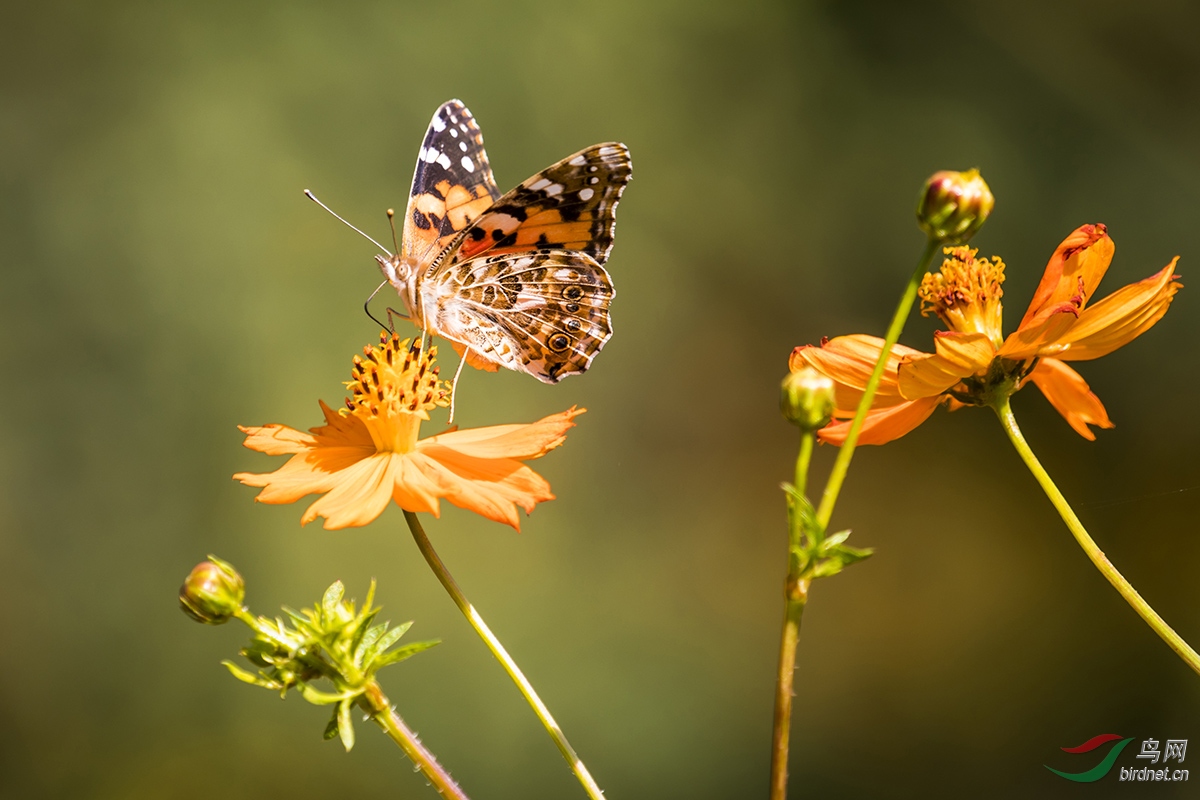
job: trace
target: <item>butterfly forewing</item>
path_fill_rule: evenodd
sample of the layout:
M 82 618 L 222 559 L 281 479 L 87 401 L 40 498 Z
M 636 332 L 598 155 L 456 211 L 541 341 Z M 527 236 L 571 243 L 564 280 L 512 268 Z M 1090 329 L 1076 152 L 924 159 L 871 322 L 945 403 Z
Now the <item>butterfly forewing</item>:
M 477 124 L 462 103 L 453 99 L 437 109 L 421 148 L 404 225 L 402 252 L 390 259 L 378 258 L 385 274 L 405 299 L 416 323 L 426 330 L 450 340 L 472 366 L 491 370 L 499 366 L 528 373 L 549 384 L 586 369 L 612 333 L 608 308 L 615 292 L 603 266 L 612 248 L 616 206 L 631 175 L 630 153 L 622 143 L 607 143 L 591 146 L 545 169 L 503 196 L 497 192 Z
M 484 361 L 530 374 L 547 383 L 555 383 L 565 376 L 584 372 L 612 334 L 608 308 L 615 291 L 604 268 L 585 252 L 544 250 L 532 253 L 487 255 L 459 263 L 440 271 L 426 287 L 435 300 L 434 324 L 439 332 L 450 339 L 464 344 Z
M 629 150 L 621 143 L 602 143 L 585 149 L 543 170 L 500 198 L 463 233 L 444 263 L 447 266 L 480 256 L 530 252 L 541 249 L 574 251 L 588 255 L 599 265 L 605 264 L 612 247 L 615 224 L 615 211 L 622 192 L 632 176 Z
M 403 226 L 403 255 L 418 263 L 431 260 L 500 198 L 483 144 L 482 134 L 470 111 L 457 99 L 442 104 L 434 115 L 420 149 Z

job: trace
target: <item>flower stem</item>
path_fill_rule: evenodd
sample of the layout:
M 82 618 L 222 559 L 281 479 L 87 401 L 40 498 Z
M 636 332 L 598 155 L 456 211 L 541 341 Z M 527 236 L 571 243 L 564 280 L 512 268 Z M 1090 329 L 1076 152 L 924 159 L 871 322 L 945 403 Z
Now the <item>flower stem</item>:
M 495 658 L 499 661 L 542 723 L 588 795 L 593 800 L 603 800 L 603 793 L 566 738 L 560 727 L 515 662 L 466 597 L 434 549 L 415 513 L 404 511 L 405 518 L 420 551 L 451 598 Z
M 920 283 L 936 251 L 945 242 L 935 239 L 930 239 L 904 291 L 885 336 L 885 341 L 878 360 L 866 386 L 844 444 L 840 448 L 825 488 L 817 513 L 817 520 L 822 528 L 828 525 L 867 414 L 870 408 L 892 348 L 898 339 L 913 305 Z
M 794 487 L 801 496 L 806 494 L 807 475 L 814 446 L 814 437 L 811 432 L 803 431 L 802 434 L 800 448 L 795 469 Z M 798 523 L 793 525 L 793 529 L 798 527 Z
M 786 800 L 788 773 L 788 758 L 790 743 L 790 729 L 794 692 L 795 660 L 802 614 L 805 608 L 811 581 L 800 576 L 799 552 L 803 533 L 796 501 L 789 497 L 789 565 L 785 588 L 785 616 L 780 646 L 774 709 L 770 793 L 771 800 Z M 815 439 L 811 432 L 803 431 L 795 469 L 795 489 L 802 497 L 806 489 L 808 471 Z
M 374 720 L 400 747 L 417 766 L 441 796 L 458 800 L 469 800 L 469 798 L 438 762 L 434 756 L 419 740 L 416 735 L 396 712 L 378 684 L 373 679 L 368 685 L 361 702 L 371 714 Z
M 1040 463 L 1024 438 L 1012 412 L 1009 400 L 1007 396 L 995 403 L 994 408 L 1004 429 L 1018 453 L 1064 521 L 1078 543 L 1099 571 L 1155 632 L 1196 672 L 1200 674 L 1200 655 L 1190 646 L 1165 622 L 1120 573 L 1091 538 L 1056 485 Z
M 794 695 L 794 679 L 796 655 L 801 618 L 806 605 L 810 580 L 793 581 L 789 579 L 786 591 L 787 595 L 783 630 L 780 647 L 774 710 L 770 791 L 770 800 L 786 800 L 787 792 L 791 718 Z

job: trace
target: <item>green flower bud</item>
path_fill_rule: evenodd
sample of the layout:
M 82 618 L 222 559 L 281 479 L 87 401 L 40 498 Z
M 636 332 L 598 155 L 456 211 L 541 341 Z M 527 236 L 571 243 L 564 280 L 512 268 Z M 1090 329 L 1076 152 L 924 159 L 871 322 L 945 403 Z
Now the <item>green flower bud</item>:
M 179 596 L 182 610 L 195 620 L 207 624 L 223 624 L 242 608 L 244 596 L 244 580 L 231 565 L 210 555 L 209 560 L 198 564 L 191 572 L 181 588 Z
M 994 207 L 994 198 L 988 186 L 976 168 L 965 172 L 941 171 L 936 173 L 927 180 L 919 198 L 916 213 L 919 227 L 932 239 L 944 242 L 966 242 L 983 224 Z
M 810 366 L 805 366 L 789 374 L 782 382 L 780 406 L 783 417 L 807 432 L 812 432 L 825 426 L 831 420 L 834 409 L 834 382 Z

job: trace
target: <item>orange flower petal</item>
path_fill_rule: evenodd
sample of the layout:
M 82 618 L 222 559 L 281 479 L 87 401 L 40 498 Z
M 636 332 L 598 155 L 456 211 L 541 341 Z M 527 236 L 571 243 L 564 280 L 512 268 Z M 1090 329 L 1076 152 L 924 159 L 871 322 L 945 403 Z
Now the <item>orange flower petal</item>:
M 568 430 L 575 425 L 572 419 L 587 410 L 573 408 L 567 411 L 546 417 L 534 423 L 502 425 L 450 432 L 423 440 L 424 445 L 440 445 L 454 450 L 465 455 L 481 458 L 531 459 L 541 457 L 564 442 Z
M 427 478 L 437 484 L 439 494 L 455 505 L 520 530 L 519 518 L 516 511 L 518 505 L 529 514 L 537 503 L 554 499 L 548 482 L 530 468 L 513 459 L 478 458 L 466 455 L 445 446 L 424 446 L 410 456 Z
M 982 333 L 961 333 L 940 331 L 935 334 L 936 354 L 908 357 L 899 366 L 899 389 L 904 398 L 912 400 L 939 395 L 964 378 L 986 370 L 995 356 L 996 350 L 989 337 Z
M 871 411 L 867 414 L 858 441 L 859 445 L 881 445 L 901 437 L 917 427 L 928 418 L 941 400 L 937 397 L 928 397 L 883 409 Z M 843 444 L 848 434 L 851 422 L 845 421 L 829 425 L 817 432 L 821 441 L 839 445 Z
M 1082 306 L 1081 296 L 1077 296 L 1073 299 L 1044 309 L 1006 338 L 998 352 L 998 356 L 1016 361 L 1025 361 L 1041 355 L 1056 355 L 1064 349 L 1063 338 L 1076 323 Z
M 1045 272 L 1019 328 L 1027 328 L 1035 324 L 1035 318 L 1046 318 L 1046 312 L 1078 297 L 1077 305 L 1082 308 L 1095 291 L 1110 263 L 1115 249 L 1104 225 L 1083 225 L 1071 233 L 1058 247 L 1048 263 Z
M 1139 282 L 1126 286 L 1086 309 L 1064 338 L 1071 346 L 1056 356 L 1062 360 L 1089 360 L 1103 356 L 1125 345 L 1152 327 L 1166 312 L 1175 294 L 1181 286 L 1174 272 L 1178 256 L 1171 263 L 1154 275 Z
M 325 518 L 324 529 L 331 530 L 366 525 L 380 515 L 391 498 L 394 482 L 394 475 L 397 470 L 397 454 L 387 453 L 378 453 L 346 468 L 336 474 L 334 484 L 330 490 L 307 508 L 301 519 L 302 526 L 320 516 Z
M 340 480 L 339 473 L 374 455 L 376 450 L 368 447 L 325 447 L 312 449 L 295 455 L 276 471 L 262 474 L 242 472 L 232 477 L 245 485 L 264 488 L 256 498 L 258 502 L 272 504 L 291 503 L 309 494 L 330 491 Z
M 1043 358 L 1038 363 L 1030 377 L 1057 411 L 1062 415 L 1075 431 L 1088 440 L 1095 441 L 1095 435 L 1087 425 L 1093 425 L 1103 428 L 1111 428 L 1115 426 L 1109 419 L 1103 405 L 1079 374 L 1060 360 L 1052 358 Z
M 794 372 L 807 364 L 835 382 L 835 403 L 837 416 L 853 416 L 882 349 L 883 338 L 860 334 L 835 337 L 819 347 L 808 345 L 795 348 L 789 360 L 790 369 Z M 897 343 L 891 350 L 873 402 L 873 407 L 889 407 L 905 402 L 898 385 L 897 370 L 902 359 L 923 355 L 920 351 Z
M 407 454 L 398 458 L 398 468 L 394 475 L 393 500 L 404 510 L 415 512 L 427 512 L 436 517 L 440 517 L 440 506 L 437 498 L 445 495 L 437 483 L 425 474 L 423 457 L 413 454 Z
M 302 432 L 280 424 L 272 424 L 261 426 L 237 426 L 247 437 L 243 443 L 245 447 L 270 455 L 279 455 L 300 453 L 309 450 L 315 443 L 316 437 L 309 433 Z

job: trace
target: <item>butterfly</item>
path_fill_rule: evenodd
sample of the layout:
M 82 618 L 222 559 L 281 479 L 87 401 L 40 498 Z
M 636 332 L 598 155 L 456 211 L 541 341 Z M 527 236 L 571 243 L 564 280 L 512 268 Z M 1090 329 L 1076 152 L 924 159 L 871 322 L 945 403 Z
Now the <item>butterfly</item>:
M 613 246 L 616 207 L 632 171 L 629 151 L 622 143 L 610 142 L 593 145 L 539 172 L 502 196 L 497 189 L 476 120 L 459 100 L 450 100 L 437 108 L 420 148 L 397 253 L 389 257 L 375 256 L 385 277 L 401 297 L 411 320 L 424 331 L 450 341 L 466 363 L 491 372 L 503 367 L 531 375 L 548 384 L 585 371 L 612 335 L 609 307 L 615 291 L 604 265 Z

